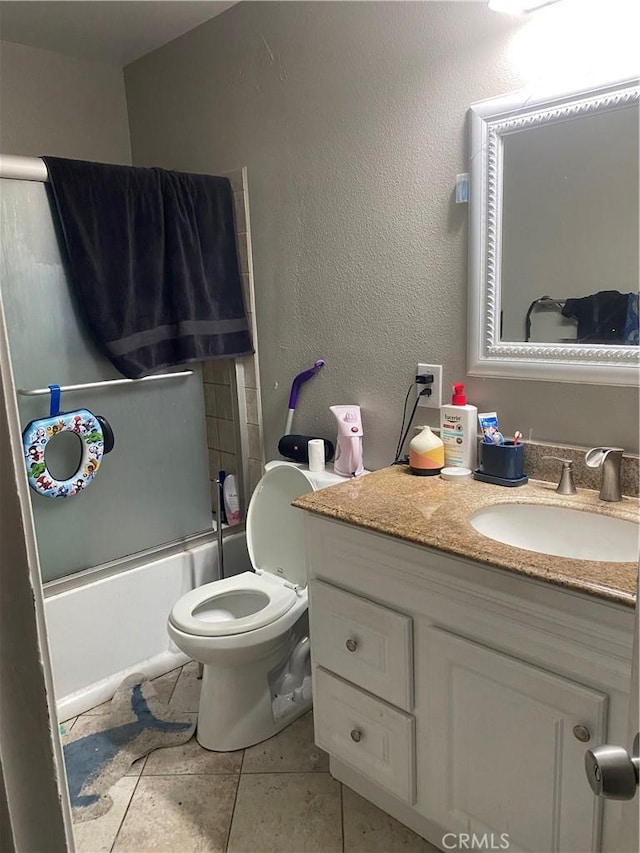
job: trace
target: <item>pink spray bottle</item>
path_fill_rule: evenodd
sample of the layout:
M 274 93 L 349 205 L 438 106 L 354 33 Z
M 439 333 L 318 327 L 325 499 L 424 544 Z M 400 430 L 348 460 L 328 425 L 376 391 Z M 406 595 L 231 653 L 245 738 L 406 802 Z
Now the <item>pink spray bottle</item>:
M 343 476 L 352 477 L 361 475 L 364 471 L 362 452 L 362 439 L 363 433 L 360 406 L 351 405 L 343 405 L 341 406 L 331 406 L 330 409 L 336 418 L 338 425 L 338 430 L 334 468 L 335 473 Z

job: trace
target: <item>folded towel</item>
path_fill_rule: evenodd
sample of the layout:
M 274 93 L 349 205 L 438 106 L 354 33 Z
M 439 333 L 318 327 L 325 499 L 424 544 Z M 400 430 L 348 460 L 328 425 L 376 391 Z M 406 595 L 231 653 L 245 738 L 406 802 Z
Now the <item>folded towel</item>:
M 44 157 L 67 251 L 73 289 L 93 339 L 108 358 L 128 378 L 138 378 L 172 365 L 215 358 L 245 355 L 253 352 L 244 302 L 236 248 L 231 184 L 226 178 Z

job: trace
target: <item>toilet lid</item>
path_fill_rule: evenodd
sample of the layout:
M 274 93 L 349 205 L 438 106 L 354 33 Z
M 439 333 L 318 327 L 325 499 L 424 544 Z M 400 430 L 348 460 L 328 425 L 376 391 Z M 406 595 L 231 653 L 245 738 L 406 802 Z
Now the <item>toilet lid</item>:
M 291 506 L 292 500 L 315 489 L 308 472 L 293 466 L 283 465 L 274 467 L 267 471 L 256 487 L 249 504 L 246 526 L 248 552 L 254 569 L 270 573 L 302 587 L 307 585 L 303 514 L 303 510 Z
M 203 637 L 229 636 L 255 630 L 274 622 L 291 609 L 297 599 L 296 593 L 276 579 L 266 575 L 258 576 L 251 572 L 246 572 L 239 575 L 200 586 L 181 597 L 172 609 L 169 619 L 174 626 L 185 633 Z

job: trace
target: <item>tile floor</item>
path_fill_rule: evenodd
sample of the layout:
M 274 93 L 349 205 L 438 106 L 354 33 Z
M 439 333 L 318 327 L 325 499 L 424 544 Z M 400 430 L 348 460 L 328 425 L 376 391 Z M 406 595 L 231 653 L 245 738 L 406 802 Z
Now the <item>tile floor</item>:
M 330 776 L 328 769 L 328 756 L 313 743 L 312 715 L 308 713 L 269 741 L 232 753 L 212 753 L 201 748 L 194 737 L 187 745 L 157 750 L 136 762 L 110 792 L 115 804 L 103 817 L 74 826 L 78 853 L 150 853 L 155 850 L 179 853 L 383 853 L 440 853 L 437 849 Z M 196 714 L 200 688 L 196 663 L 190 663 L 153 681 L 157 694 L 175 708 Z M 64 723 L 63 740 L 94 732 L 100 725 L 100 718 L 109 712 L 108 702 Z

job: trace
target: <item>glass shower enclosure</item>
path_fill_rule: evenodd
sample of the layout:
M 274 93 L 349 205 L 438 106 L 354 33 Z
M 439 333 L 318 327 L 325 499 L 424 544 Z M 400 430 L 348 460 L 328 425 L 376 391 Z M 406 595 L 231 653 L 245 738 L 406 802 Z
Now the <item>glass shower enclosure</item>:
M 88 390 L 62 393 L 61 412 L 84 408 L 107 419 L 115 434 L 115 449 L 105 456 L 93 482 L 75 497 L 53 500 L 31 492 L 43 582 L 51 581 L 169 543 L 179 542 L 211 528 L 211 510 L 203 387 L 199 364 L 177 366 L 176 371 L 192 370 L 191 375 L 150 382 L 116 385 L 102 384 Z M 69 284 L 55 216 L 45 182 L 2 178 L 0 185 L 0 295 L 5 316 L 16 389 L 28 390 L 46 387 L 53 383 L 63 386 L 123 378 L 89 339 Z M 46 462 L 53 474 L 62 480 L 74 471 L 80 453 L 70 433 L 52 438 L 46 450 Z M 32 420 L 49 416 L 49 396 L 24 396 L 17 391 L 22 428 Z

